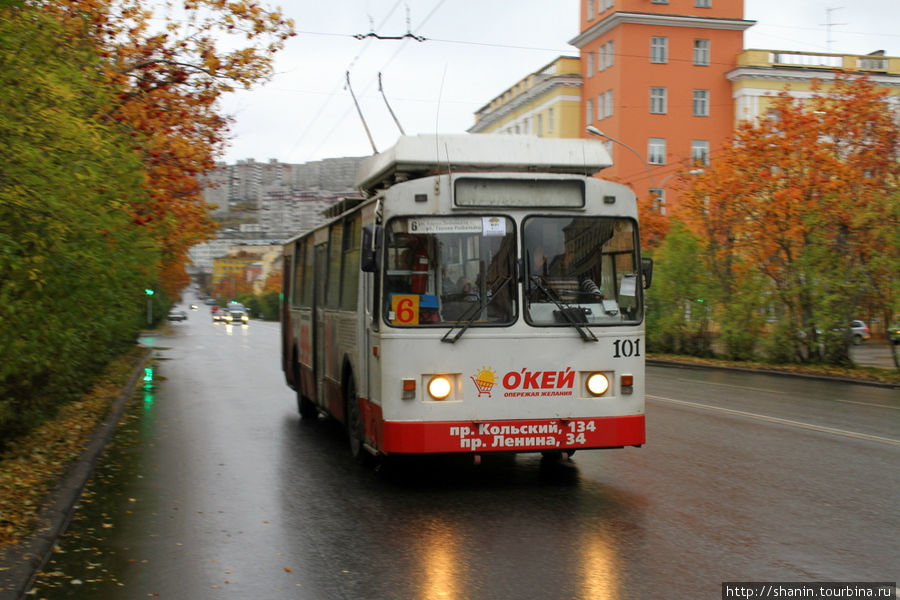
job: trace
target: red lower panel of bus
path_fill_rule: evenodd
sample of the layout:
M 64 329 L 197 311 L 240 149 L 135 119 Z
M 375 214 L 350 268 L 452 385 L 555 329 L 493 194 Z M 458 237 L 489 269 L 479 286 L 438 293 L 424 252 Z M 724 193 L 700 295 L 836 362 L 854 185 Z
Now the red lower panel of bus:
M 485 422 L 381 422 L 380 432 L 373 436 L 380 450 L 390 453 L 514 452 L 603 448 L 642 445 L 645 441 L 645 415 L 632 416 L 533 420 L 501 420 Z

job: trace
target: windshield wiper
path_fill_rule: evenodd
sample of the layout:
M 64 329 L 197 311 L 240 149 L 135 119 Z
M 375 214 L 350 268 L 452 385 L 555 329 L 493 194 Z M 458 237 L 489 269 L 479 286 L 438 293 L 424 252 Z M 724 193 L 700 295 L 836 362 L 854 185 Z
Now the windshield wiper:
M 576 329 L 584 341 L 589 342 L 598 342 L 599 340 L 590 329 L 583 328 L 572 314 L 576 309 L 570 305 L 564 303 L 556 297 L 554 293 L 543 285 L 538 275 L 531 275 L 532 284 L 536 287 L 560 309 L 553 314 L 559 314 Z
M 495 290 L 490 288 L 489 293 L 490 297 L 486 303 L 477 302 L 462 314 L 458 322 L 464 322 L 454 337 L 449 337 L 457 326 L 453 325 L 441 339 L 442 342 L 455 343 L 472 324 L 476 319 L 476 317 L 480 311 L 490 305 L 497 298 L 497 293 L 501 290 L 512 280 L 512 276 L 506 275 L 503 281 Z M 496 279 L 491 285 L 497 281 Z

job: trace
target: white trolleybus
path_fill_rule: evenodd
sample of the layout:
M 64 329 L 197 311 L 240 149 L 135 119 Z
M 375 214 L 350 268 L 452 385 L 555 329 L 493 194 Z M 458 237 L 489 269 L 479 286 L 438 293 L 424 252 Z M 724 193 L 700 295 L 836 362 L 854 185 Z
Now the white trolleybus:
M 653 262 L 641 260 L 635 195 L 626 187 L 590 176 L 612 163 L 601 141 L 494 135 L 403 136 L 392 149 L 362 160 L 356 181 L 365 199 L 347 200 L 334 207 L 326 224 L 285 242 L 282 323 L 282 363 L 288 385 L 296 391 L 299 412 L 304 419 L 326 413 L 345 424 L 354 455 L 461 453 L 536 452 L 563 459 L 577 450 L 643 445 L 645 438 L 643 290 L 649 283 Z

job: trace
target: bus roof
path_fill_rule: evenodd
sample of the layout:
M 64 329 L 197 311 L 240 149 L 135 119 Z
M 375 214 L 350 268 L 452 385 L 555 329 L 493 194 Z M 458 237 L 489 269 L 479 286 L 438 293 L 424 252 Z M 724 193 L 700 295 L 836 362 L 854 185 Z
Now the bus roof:
M 395 182 L 439 173 L 480 171 L 497 172 L 544 172 L 576 174 L 589 176 L 613 164 L 602 141 L 573 138 L 542 138 L 530 135 L 486 134 L 467 134 L 445 135 L 421 134 L 400 137 L 393 147 L 362 160 L 357 172 L 356 187 L 367 196 L 380 187 L 386 187 Z

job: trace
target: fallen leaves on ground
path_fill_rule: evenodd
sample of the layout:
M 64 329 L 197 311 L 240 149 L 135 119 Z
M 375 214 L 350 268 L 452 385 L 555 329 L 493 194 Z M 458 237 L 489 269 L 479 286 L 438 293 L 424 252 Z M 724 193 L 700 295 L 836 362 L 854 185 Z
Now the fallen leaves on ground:
M 55 419 L 46 422 L 27 435 L 12 442 L 0 457 L 0 547 L 20 543 L 34 532 L 45 504 L 49 500 L 48 495 L 67 468 L 87 447 L 92 433 L 107 414 L 113 402 L 120 393 L 133 370 L 145 353 L 145 348 L 135 347 L 132 351 L 120 357 L 109 365 L 94 387 L 82 398 L 61 407 Z

